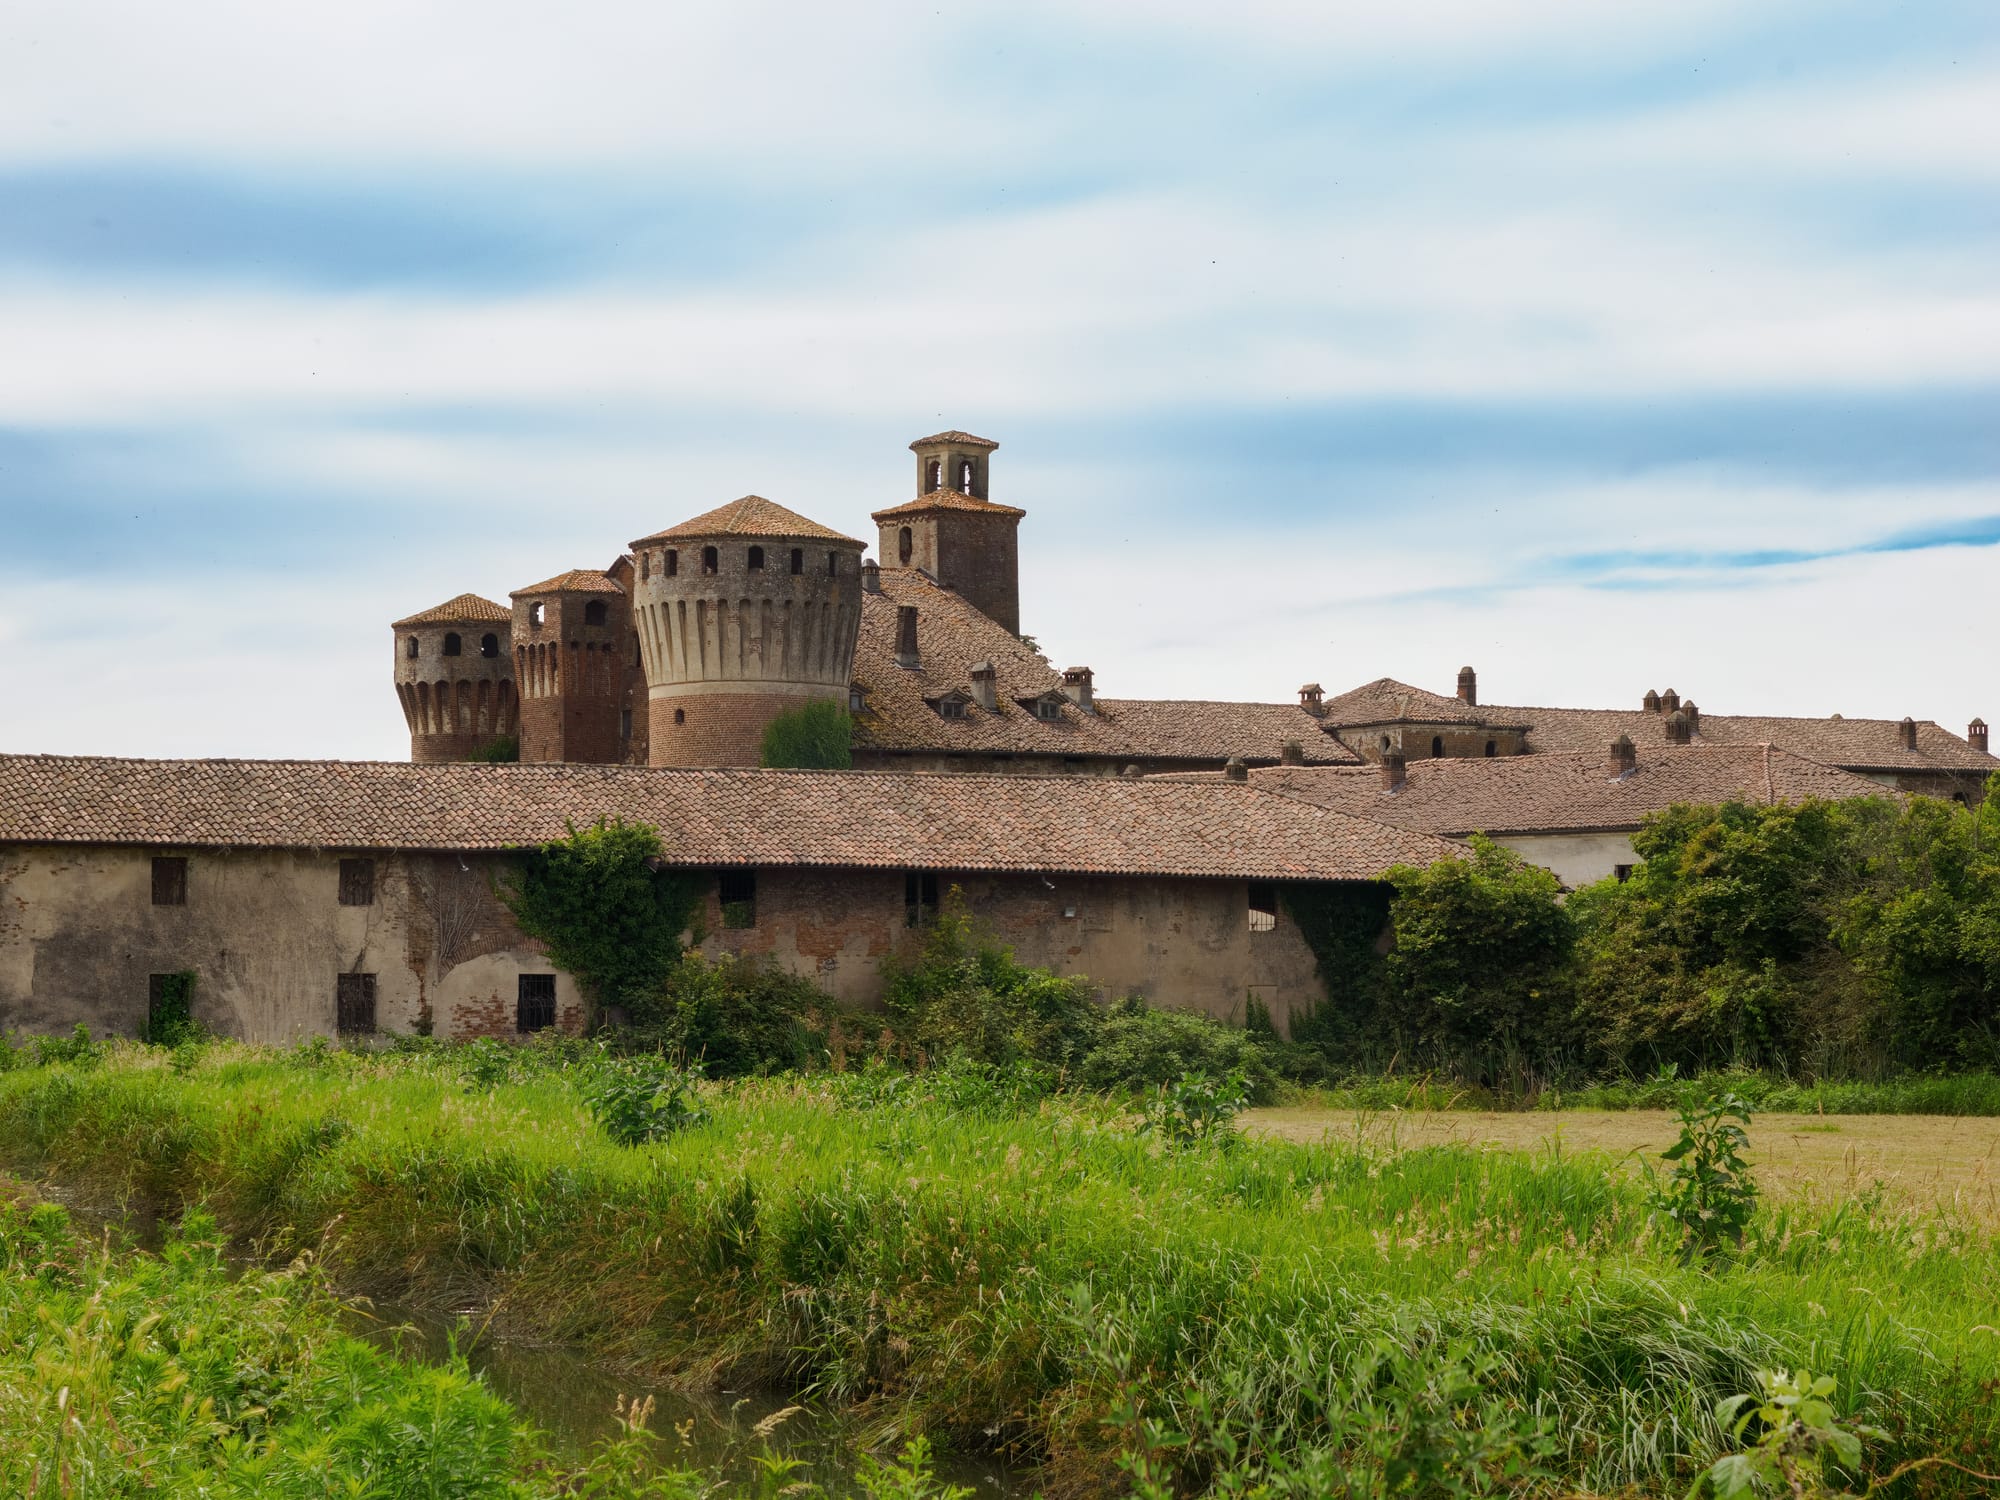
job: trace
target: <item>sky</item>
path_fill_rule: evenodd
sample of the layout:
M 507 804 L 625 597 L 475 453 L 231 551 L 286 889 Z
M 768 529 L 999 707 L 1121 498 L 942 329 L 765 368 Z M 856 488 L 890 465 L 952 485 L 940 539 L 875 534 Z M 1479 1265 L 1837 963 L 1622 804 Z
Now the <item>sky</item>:
M 1418 5 L 1189 0 L 880 4 L 297 0 L 0 0 L 0 752 L 403 758 L 388 622 L 469 590 L 495 598 L 569 567 L 606 565 L 630 540 L 750 492 L 872 541 L 869 512 L 913 497 L 912 438 L 947 427 L 995 438 L 992 497 L 1022 507 L 1022 621 L 1057 665 L 1089 664 L 1101 695 L 1286 700 L 1307 680 L 1336 691 L 1387 675 L 1447 693 L 1468 663 L 1490 703 L 1627 706 L 1670 686 L 1711 712 L 2000 719 L 2000 9 L 1967 2 L 1440 0 Z

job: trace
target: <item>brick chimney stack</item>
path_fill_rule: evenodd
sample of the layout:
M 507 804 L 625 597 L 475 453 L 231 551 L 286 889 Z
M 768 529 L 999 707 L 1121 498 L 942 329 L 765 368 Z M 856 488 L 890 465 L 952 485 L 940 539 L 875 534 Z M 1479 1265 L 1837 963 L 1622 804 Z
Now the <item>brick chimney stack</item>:
M 1299 692 L 1300 707 L 1306 712 L 1316 717 L 1324 717 L 1323 690 L 1319 683 L 1309 683 L 1300 687 Z
M 1636 750 L 1633 742 L 1628 735 L 1622 734 L 1611 743 L 1607 769 L 1611 779 L 1616 780 L 1636 772 Z
M 1659 704 L 1659 710 L 1664 714 L 1670 715 L 1679 710 L 1681 701 L 1677 690 L 1670 688 L 1660 695 Z
M 997 674 L 995 665 L 989 660 L 976 663 L 970 668 L 971 694 L 974 700 L 981 709 L 993 713 L 997 708 Z
M 1906 717 L 1898 726 L 1900 748 L 1910 751 L 1915 751 L 1917 747 L 1917 725 L 1913 719 Z
M 1665 727 L 1666 741 L 1672 745 L 1684 746 L 1690 744 L 1691 734 L 1690 723 L 1686 715 L 1677 709 L 1667 716 Z
M 913 606 L 899 606 L 896 648 L 896 661 L 898 666 L 908 669 L 917 669 L 920 664 L 918 641 L 918 609 Z
M 1459 670 L 1457 678 L 1457 698 L 1469 706 L 1477 706 L 1477 680 L 1474 668 L 1468 665 Z
M 1680 712 L 1685 715 L 1688 721 L 1691 736 L 1700 735 L 1700 711 L 1697 705 L 1691 700 L 1681 704 Z
M 1248 774 L 1248 768 L 1246 762 L 1240 757 L 1232 757 L 1226 762 L 1223 772 L 1225 779 L 1236 782 L 1247 782 Z
M 1392 748 L 1383 752 L 1380 761 L 1380 785 L 1385 792 L 1395 793 L 1404 786 L 1406 779 L 1406 761 L 1401 751 Z
M 1279 763 L 1285 766 L 1303 766 L 1305 762 L 1303 747 L 1298 739 L 1284 741 L 1281 747 Z
M 881 591 L 879 563 L 873 559 L 867 559 L 861 566 L 861 581 L 864 592 L 878 595 Z
M 1988 726 L 1984 720 L 1976 717 L 1972 720 L 1967 733 L 1968 742 L 1975 750 L 1985 753 L 1989 751 L 1989 739 Z
M 1657 691 L 1649 689 L 1644 696 L 1642 703 L 1643 710 L 1647 712 L 1660 712 L 1661 698 Z
M 1095 675 L 1088 666 L 1065 668 L 1062 675 L 1062 693 L 1084 713 L 1095 714 L 1093 683 Z

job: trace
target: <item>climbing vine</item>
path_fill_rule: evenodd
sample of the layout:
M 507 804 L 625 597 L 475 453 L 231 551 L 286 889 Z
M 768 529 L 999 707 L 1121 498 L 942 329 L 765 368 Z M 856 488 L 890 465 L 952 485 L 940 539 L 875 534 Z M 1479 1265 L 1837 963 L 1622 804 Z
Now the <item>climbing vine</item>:
M 1291 1025 L 1293 1040 L 1319 1046 L 1331 1059 L 1350 1055 L 1370 1034 L 1370 1024 L 1381 1003 L 1386 967 L 1379 945 L 1388 925 L 1393 890 L 1388 884 L 1339 882 L 1290 885 L 1281 888 L 1281 900 L 1314 956 L 1327 1000 L 1308 1014 L 1294 1013 Z

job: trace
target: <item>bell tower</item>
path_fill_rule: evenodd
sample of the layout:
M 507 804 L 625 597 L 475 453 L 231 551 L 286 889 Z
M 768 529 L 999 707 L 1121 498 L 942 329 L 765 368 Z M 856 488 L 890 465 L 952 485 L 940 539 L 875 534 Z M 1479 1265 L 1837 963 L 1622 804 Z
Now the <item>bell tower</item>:
M 917 440 L 909 445 L 917 460 L 919 495 L 912 502 L 872 514 L 879 529 L 878 557 L 884 567 L 918 568 L 958 593 L 994 621 L 1017 635 L 1020 629 L 1018 586 L 1018 527 L 1025 510 L 992 502 L 989 492 L 989 460 L 998 443 L 952 429 Z

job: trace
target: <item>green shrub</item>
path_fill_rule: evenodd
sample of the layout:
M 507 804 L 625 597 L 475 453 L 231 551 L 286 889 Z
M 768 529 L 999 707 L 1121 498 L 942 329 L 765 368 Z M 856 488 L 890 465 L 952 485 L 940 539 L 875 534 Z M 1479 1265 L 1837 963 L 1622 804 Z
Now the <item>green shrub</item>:
M 1275 1096 L 1278 1079 L 1267 1044 L 1249 1030 L 1234 1029 L 1205 1016 L 1189 1012 L 1150 1009 L 1134 998 L 1112 1008 L 1101 1020 L 1093 1046 L 1078 1061 L 1072 1074 L 1083 1087 L 1101 1091 L 1155 1090 L 1191 1073 L 1216 1078 L 1234 1074 L 1244 1079 L 1250 1103 L 1268 1103 Z
M 767 961 L 723 955 L 712 960 L 690 950 L 674 968 L 657 997 L 633 1005 L 630 1035 L 620 1043 L 700 1059 L 708 1076 L 725 1077 L 807 1070 L 826 1061 L 825 1017 L 833 1010 L 830 998 L 814 984 Z
M 38 1037 L 33 1043 L 37 1064 L 41 1066 L 62 1065 L 66 1064 L 80 1068 L 92 1068 L 102 1060 L 102 1044 L 93 1042 L 88 1027 L 79 1022 L 67 1037 Z
M 682 938 L 697 912 L 701 887 L 695 875 L 652 867 L 662 849 L 657 831 L 645 825 L 604 820 L 522 855 L 516 868 L 496 890 L 522 933 L 543 943 L 553 964 L 574 976 L 592 1007 L 638 1007 L 656 999 L 682 957 Z
M 760 764 L 766 768 L 846 770 L 852 766 L 852 721 L 846 709 L 833 699 L 816 699 L 778 715 L 764 728 Z
M 1758 1189 L 1742 1153 L 1750 1149 L 1747 1128 L 1753 1113 L 1743 1101 L 1730 1094 L 1712 1104 L 1684 1106 L 1679 1112 L 1680 1136 L 1661 1156 L 1675 1167 L 1664 1179 L 1648 1168 L 1646 1177 L 1649 1205 L 1656 1217 L 1672 1226 L 1679 1243 L 1679 1256 L 1684 1265 L 1708 1260 L 1727 1248 L 1741 1247 L 1755 1204 Z
M 700 1076 L 700 1066 L 682 1066 L 657 1057 L 634 1056 L 605 1061 L 584 1084 L 583 1097 L 587 1108 L 605 1134 L 621 1145 L 634 1146 L 656 1141 L 707 1122 L 708 1114 L 697 1098 L 695 1085 Z
M 472 751 L 467 757 L 468 761 L 482 763 L 515 763 L 519 761 L 519 740 L 513 735 L 499 735 L 487 741 Z
M 1233 1145 L 1238 1141 L 1232 1122 L 1248 1105 L 1248 1088 L 1240 1070 L 1219 1078 L 1199 1073 L 1185 1073 L 1170 1083 L 1163 1083 L 1143 1101 L 1140 1132 L 1155 1135 L 1177 1148 L 1217 1145 Z
M 885 1006 L 899 1039 L 921 1057 L 941 1059 L 960 1052 L 984 1063 L 1006 1064 L 1025 1059 L 1061 1068 L 1076 1064 L 1094 1044 L 1103 1020 L 1088 981 L 1018 964 L 1010 951 L 974 922 L 958 887 L 948 891 L 935 920 L 912 950 L 893 956 L 883 964 Z
M 173 1048 L 185 1042 L 199 1040 L 206 1032 L 192 1017 L 192 1000 L 197 976 L 194 971 L 181 971 L 161 976 L 160 992 L 149 1008 L 144 1040 L 150 1044 Z

